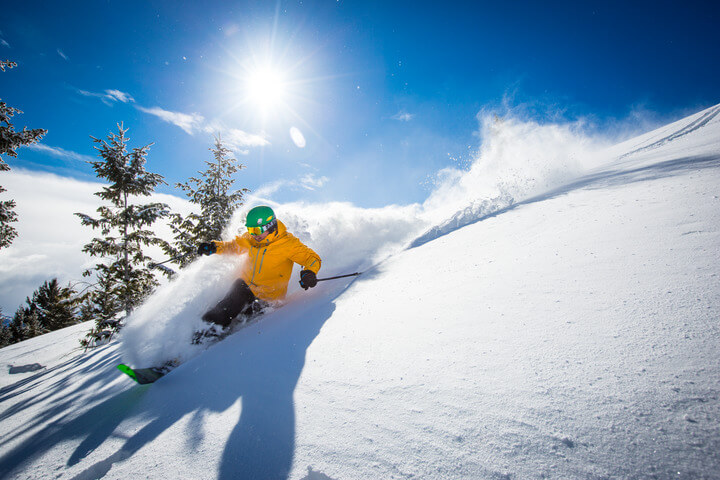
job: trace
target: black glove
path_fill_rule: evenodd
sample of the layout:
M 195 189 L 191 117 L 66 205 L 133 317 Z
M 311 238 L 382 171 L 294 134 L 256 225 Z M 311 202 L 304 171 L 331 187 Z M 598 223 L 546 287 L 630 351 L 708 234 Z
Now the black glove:
M 302 270 L 300 273 L 300 285 L 303 289 L 307 290 L 309 288 L 314 288 L 317 284 L 317 279 L 316 275 L 313 271 L 309 270 Z
M 210 255 L 216 253 L 217 251 L 217 247 L 215 243 L 213 242 L 204 242 L 199 245 L 198 250 L 198 254 L 206 255 Z

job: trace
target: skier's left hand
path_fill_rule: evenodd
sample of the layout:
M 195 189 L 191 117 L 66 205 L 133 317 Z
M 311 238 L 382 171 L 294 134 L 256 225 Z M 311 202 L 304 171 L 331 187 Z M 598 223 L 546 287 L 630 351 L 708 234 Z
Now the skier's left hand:
M 214 242 L 210 241 L 212 242 L 205 242 L 201 243 L 198 247 L 198 254 L 207 255 L 211 255 L 217 252 L 217 247 Z
M 307 290 L 309 288 L 314 288 L 317 284 L 317 279 L 316 275 L 313 271 L 309 270 L 302 270 L 300 273 L 300 285 L 303 289 Z

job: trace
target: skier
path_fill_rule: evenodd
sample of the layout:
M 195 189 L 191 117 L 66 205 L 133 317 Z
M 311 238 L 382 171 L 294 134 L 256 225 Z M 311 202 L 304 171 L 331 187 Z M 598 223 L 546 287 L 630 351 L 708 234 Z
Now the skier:
M 227 328 L 235 317 L 240 314 L 257 314 L 270 303 L 283 299 L 286 294 L 294 262 L 299 264 L 304 268 L 300 273 L 300 285 L 306 290 L 317 285 L 317 274 L 322 263 L 319 256 L 288 231 L 282 222 L 278 221 L 272 209 L 267 206 L 258 206 L 248 212 L 246 220 L 247 232 L 237 236 L 233 240 L 226 242 L 216 240 L 202 243 L 198 246 L 198 253 L 205 255 L 217 254 L 233 254 L 247 256 L 238 279 L 233 284 L 229 292 L 216 306 L 204 314 L 202 318 L 209 325 L 202 331 L 196 332 L 192 340 L 192 344 L 200 344 L 207 340 L 213 341 L 226 335 Z M 119 364 L 117 368 L 141 384 L 153 383 L 180 364 L 180 360 L 175 358 L 158 367 L 142 368 L 132 368 L 124 364 Z
M 246 218 L 247 232 L 237 236 L 231 241 L 213 241 L 201 243 L 198 248 L 198 253 L 203 255 L 220 254 L 233 254 L 247 256 L 239 277 L 233 284 L 227 295 L 213 308 L 204 314 L 202 320 L 225 329 L 237 315 L 242 313 L 251 314 L 257 313 L 270 303 L 285 298 L 294 262 L 301 265 L 300 284 L 305 290 L 315 287 L 317 283 L 316 275 L 321 265 L 321 259 L 316 253 L 288 231 L 283 223 L 278 221 L 273 210 L 267 206 L 257 206 L 249 211 Z M 203 336 L 216 336 L 214 329 Z

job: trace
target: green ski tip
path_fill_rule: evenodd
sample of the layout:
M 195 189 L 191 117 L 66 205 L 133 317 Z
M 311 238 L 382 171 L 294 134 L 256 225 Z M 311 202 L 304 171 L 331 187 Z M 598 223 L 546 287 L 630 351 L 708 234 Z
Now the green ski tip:
M 124 364 L 118 364 L 116 368 L 127 375 L 135 381 L 139 383 L 137 376 L 133 370 L 133 369 L 128 366 Z
M 167 372 L 157 368 L 136 368 L 134 369 L 124 364 L 119 364 L 117 367 L 120 371 L 127 375 L 139 384 L 143 385 L 153 383 L 160 378 Z

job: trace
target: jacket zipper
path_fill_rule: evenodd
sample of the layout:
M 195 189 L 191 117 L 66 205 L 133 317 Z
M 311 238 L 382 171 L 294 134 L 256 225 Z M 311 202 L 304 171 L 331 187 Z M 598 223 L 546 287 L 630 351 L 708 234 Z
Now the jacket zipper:
M 250 282 L 250 283 L 254 285 L 254 278 L 256 274 L 259 275 L 262 268 L 262 265 L 267 248 L 263 249 L 263 254 L 260 260 L 260 262 L 259 266 L 256 271 L 255 267 L 254 270 L 253 275 Z M 257 259 L 259 255 L 260 251 L 260 250 L 259 246 L 257 252 L 255 261 L 255 265 L 257 265 Z

